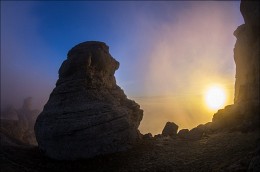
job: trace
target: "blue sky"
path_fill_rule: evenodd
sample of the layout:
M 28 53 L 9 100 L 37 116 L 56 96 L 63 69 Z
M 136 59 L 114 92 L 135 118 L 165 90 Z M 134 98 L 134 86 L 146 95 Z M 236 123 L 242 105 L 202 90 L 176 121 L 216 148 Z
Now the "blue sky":
M 235 65 L 233 59 L 233 49 L 236 38 L 232 35 L 235 28 L 244 22 L 239 11 L 239 1 L 160 1 L 126 1 L 93 2 L 89 1 L 1 1 L 1 106 L 12 104 L 18 107 L 26 96 L 32 96 L 34 100 L 34 107 L 42 108 L 55 85 L 58 75 L 58 70 L 69 49 L 81 42 L 92 40 L 103 41 L 109 46 L 111 55 L 120 62 L 120 67 L 116 74 L 117 84 L 123 88 L 128 97 L 133 98 L 144 108 L 145 112 L 153 113 L 162 111 L 173 116 L 167 115 L 163 116 L 164 122 L 168 120 L 174 120 L 174 112 L 157 104 L 152 106 L 149 101 L 164 102 L 155 97 L 173 97 L 180 96 L 184 99 L 184 104 L 187 104 L 186 95 L 190 97 L 200 95 L 204 86 L 216 82 L 227 86 L 232 95 L 235 72 Z M 182 124 L 186 127 L 209 119 L 209 117 L 192 123 Z M 181 113 L 187 114 L 190 118 L 194 119 L 194 115 L 189 115 L 191 110 L 184 109 Z M 146 126 L 152 125 L 153 120 L 149 120 L 145 116 Z M 150 119 L 156 119 L 157 115 L 150 115 Z

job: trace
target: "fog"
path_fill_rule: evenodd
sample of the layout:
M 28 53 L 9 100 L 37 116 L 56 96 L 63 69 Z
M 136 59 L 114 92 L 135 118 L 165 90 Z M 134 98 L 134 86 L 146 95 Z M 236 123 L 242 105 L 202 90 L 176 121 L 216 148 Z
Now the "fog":
M 204 95 L 205 89 L 211 85 L 218 84 L 224 87 L 227 94 L 227 100 L 224 105 L 232 104 L 233 102 L 235 75 L 235 64 L 233 58 L 233 48 L 236 40 L 232 32 L 238 27 L 235 16 L 239 14 L 239 9 L 232 11 L 228 10 L 228 5 L 215 4 L 214 2 L 208 2 L 200 5 L 195 4 L 188 10 L 184 10 L 174 15 L 174 21 L 163 23 L 160 27 L 149 35 L 152 35 L 150 49 L 144 57 L 145 65 L 143 72 L 144 85 L 142 85 L 143 89 L 143 96 L 137 96 L 133 97 L 141 106 L 144 110 L 144 118 L 141 124 L 140 131 L 145 132 L 160 133 L 168 120 L 174 122 L 181 128 L 186 128 L 190 129 L 202 123 L 210 122 L 215 112 L 207 108 L 204 101 Z M 154 24 L 155 20 L 149 21 L 144 15 L 143 26 L 150 26 Z M 147 31 L 145 27 L 143 33 Z
M 54 6 L 51 2 L 47 2 L 42 10 L 39 2 L 1 2 L 1 108 L 11 105 L 17 108 L 21 107 L 24 99 L 29 96 L 33 97 L 32 108 L 41 110 L 48 99 L 58 77 L 58 70 L 63 60 L 65 60 L 67 51 L 74 45 L 83 41 L 92 40 L 104 41 L 109 45 L 111 55 L 120 62 L 120 67 L 116 74 L 117 84 L 123 88 L 128 97 L 139 103 L 144 111 L 144 117 L 139 128 L 142 133 L 150 132 L 154 134 L 160 133 L 167 121 L 173 121 L 181 128 L 191 128 L 203 123 L 211 121 L 214 111 L 210 110 L 205 106 L 203 94 L 208 86 L 215 83 L 223 86 L 226 90 L 228 99 L 226 103 L 230 105 L 233 101 L 235 74 L 235 64 L 233 58 L 233 49 L 235 42 L 233 32 L 243 21 L 239 11 L 239 2 L 210 1 L 172 2 L 96 2 L 75 2 L 74 7 L 69 4 L 74 2 L 56 2 Z M 40 8 L 43 13 L 38 12 Z M 60 9 L 59 14 L 56 9 Z M 67 13 L 70 8 L 71 12 Z
M 39 33 L 37 31 L 37 19 L 32 15 L 30 13 L 34 5 L 26 2 L 1 2 L 1 109 L 9 105 L 19 108 L 21 107 L 25 98 L 29 96 L 33 97 L 32 107 L 39 109 L 42 109 L 45 102 L 46 102 L 51 91 L 54 87 L 57 76 L 57 62 L 47 58 L 51 57 L 55 58 L 55 52 L 51 52 L 47 45 L 42 40 Z

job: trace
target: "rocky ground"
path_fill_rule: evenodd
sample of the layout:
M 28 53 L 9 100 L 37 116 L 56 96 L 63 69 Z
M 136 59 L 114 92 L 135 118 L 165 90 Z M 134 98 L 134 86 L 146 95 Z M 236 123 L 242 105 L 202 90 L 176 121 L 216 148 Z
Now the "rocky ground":
M 242 171 L 247 171 L 250 167 L 250 163 L 253 157 L 256 157 L 257 153 L 257 143 L 259 146 L 260 140 L 259 131 L 246 133 L 236 132 L 229 133 L 227 132 L 218 133 L 205 136 L 201 140 L 194 141 L 177 138 L 164 137 L 155 139 L 156 138 L 146 139 L 141 141 L 134 147 L 128 151 L 97 157 L 92 159 L 88 159 L 75 161 L 56 161 L 45 157 L 43 153 L 39 151 L 37 147 L 20 144 L 13 146 L 1 146 L 1 171 L 6 172 L 24 172 L 44 172 L 48 171 L 52 172 L 61 171 L 125 171 L 183 171 L 187 172 L 192 171 Z

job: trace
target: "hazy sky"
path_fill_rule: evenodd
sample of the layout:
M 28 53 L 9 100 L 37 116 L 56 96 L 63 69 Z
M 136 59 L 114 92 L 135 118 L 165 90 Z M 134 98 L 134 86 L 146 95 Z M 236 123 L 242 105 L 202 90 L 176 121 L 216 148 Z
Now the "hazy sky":
M 239 8 L 240 1 L 161 1 L 144 1 L 140 2 L 134 1 L 123 2 L 59 1 L 55 2 L 41 1 L 1 1 L 1 107 L 10 104 L 20 107 L 24 98 L 31 95 L 34 99 L 34 107 L 41 109 L 48 99 L 58 77 L 58 70 L 62 62 L 66 57 L 68 50 L 78 43 L 90 40 L 104 41 L 109 47 L 111 55 L 120 62 L 120 67 L 116 74 L 117 84 L 123 88 L 127 96 L 138 102 L 144 110 L 144 118 L 140 127 L 141 132 L 160 133 L 166 121 L 173 121 L 178 124 L 180 128 L 191 128 L 201 123 L 211 121 L 214 111 L 208 111 L 203 102 L 203 91 L 211 84 L 216 83 L 224 86 L 229 95 L 227 104 L 232 103 L 233 99 L 235 68 L 233 57 L 233 49 L 235 42 L 233 32 L 243 21 Z

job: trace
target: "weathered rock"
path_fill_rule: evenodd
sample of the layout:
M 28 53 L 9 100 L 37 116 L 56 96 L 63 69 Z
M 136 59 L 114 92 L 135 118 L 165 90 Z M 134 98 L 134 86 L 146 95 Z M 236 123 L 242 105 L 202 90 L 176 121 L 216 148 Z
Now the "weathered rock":
M 115 70 L 119 69 L 119 63 L 110 55 L 108 46 L 104 43 L 100 42 L 91 41 L 79 44 L 72 48 L 68 53 L 67 59 L 63 62 L 59 70 L 59 78 L 53 91 L 49 99 L 42 112 L 37 119 L 35 126 L 35 132 L 39 147 L 42 150 L 50 157 L 56 159 L 64 159 L 68 160 L 82 158 L 87 158 L 103 154 L 116 152 L 128 149 L 139 137 L 138 127 L 142 119 L 143 113 L 138 104 L 133 101 L 128 99 L 121 88 L 116 85 L 116 81 L 114 76 Z
M 156 134 L 158 135 L 154 135 L 154 137 L 155 139 L 159 139 L 163 137 L 162 134 Z
M 201 124 L 202 125 L 199 125 L 196 127 L 190 130 L 188 134 L 188 139 L 193 140 L 198 140 L 202 138 L 205 134 L 206 130 L 205 125 Z
M 150 133 L 145 134 L 143 135 L 143 139 L 149 139 L 153 138 L 152 134 Z
M 238 27 L 234 34 L 237 39 L 234 50 L 234 58 L 236 65 L 236 71 L 235 94 L 235 103 L 246 101 L 259 101 L 259 92 L 260 70 L 260 37 L 259 33 L 260 27 L 259 21 L 260 21 L 260 1 L 241 1 L 240 9 L 244 19 L 245 23 Z
M 260 155 L 253 157 L 249 165 L 247 172 L 259 172 L 260 170 Z
M 212 127 L 215 129 L 220 130 L 226 129 L 230 130 L 234 130 L 247 131 L 254 130 L 260 127 L 260 94 L 259 90 L 260 72 L 260 37 L 259 33 L 260 27 L 260 1 L 246 1 L 242 0 L 240 7 L 241 12 L 244 18 L 245 23 L 238 27 L 234 33 L 237 39 L 234 50 L 234 58 L 236 65 L 236 71 L 235 92 L 234 105 L 228 106 L 223 110 L 218 111 L 213 118 L 213 123 Z
M 183 138 L 187 139 L 188 138 L 189 130 L 190 129 L 183 129 L 178 132 L 178 136 L 181 138 Z
M 176 123 L 171 122 L 167 122 L 162 132 L 162 135 L 165 136 L 172 136 L 177 135 L 178 125 L 174 124 Z

